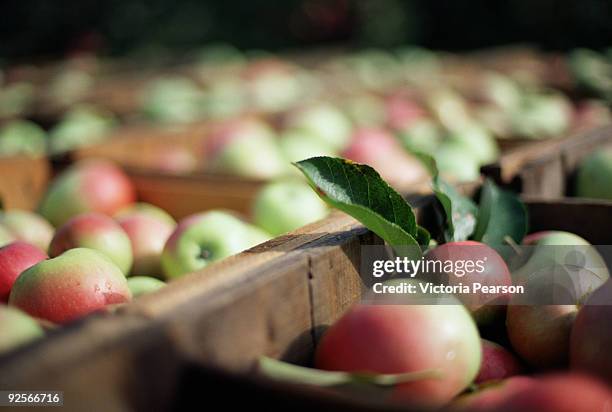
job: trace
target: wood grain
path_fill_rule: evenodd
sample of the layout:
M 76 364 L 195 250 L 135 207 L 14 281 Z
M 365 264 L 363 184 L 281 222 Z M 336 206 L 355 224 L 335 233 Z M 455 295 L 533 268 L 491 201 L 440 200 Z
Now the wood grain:
M 47 158 L 12 157 L 10 158 L 0 158 L 0 199 L 6 209 L 16 209 L 35 210 L 44 194 L 51 175 L 51 168 Z
M 61 329 L 42 340 L 29 345 L 14 353 L 8 358 L 0 358 L 0 390 L 56 390 L 64 392 L 64 409 L 68 411 L 81 411 L 85 408 L 92 411 L 164 410 L 169 408 L 177 389 L 182 359 L 164 334 L 164 330 L 141 318 L 125 316 L 94 315 L 83 321 Z
M 511 150 L 501 157 L 500 162 L 482 168 L 483 173 L 501 184 L 528 195 L 539 196 L 547 198 L 559 198 L 572 193 L 573 177 L 579 164 L 586 156 L 596 150 L 612 146 L 612 125 L 589 130 L 584 130 L 561 139 L 539 142 Z

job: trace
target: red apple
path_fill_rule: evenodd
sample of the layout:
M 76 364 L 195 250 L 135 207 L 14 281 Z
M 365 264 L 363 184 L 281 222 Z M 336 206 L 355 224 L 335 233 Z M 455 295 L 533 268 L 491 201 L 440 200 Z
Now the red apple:
M 568 362 L 569 340 L 571 328 L 578 310 L 577 305 L 549 305 L 531 306 L 510 304 L 507 310 L 506 325 L 508 337 L 516 353 L 529 364 L 541 368 L 550 368 L 564 366 Z
M 119 224 L 109 217 L 98 213 L 86 213 L 74 217 L 61 227 L 57 231 L 51 242 L 49 249 L 49 255 L 56 258 L 67 250 L 75 248 L 88 248 L 96 250 L 100 252 L 106 256 L 118 266 L 122 270 L 124 274 L 128 274 L 132 265 L 133 257 L 130 239 L 126 233 Z
M 0 302 L 8 302 L 10 292 L 15 281 L 22 272 L 39 262 L 48 258 L 44 252 L 35 246 L 21 241 L 17 241 L 0 248 Z
M 255 117 L 246 117 L 225 121 L 213 126 L 204 143 L 204 153 L 211 169 L 222 172 L 253 178 L 267 179 L 277 177 L 289 171 L 289 164 L 284 158 L 277 141 L 275 133 L 267 123 Z
M 483 388 L 475 392 L 461 396 L 450 404 L 448 410 L 454 412 L 490 412 L 497 411 L 500 406 L 506 399 L 514 397 L 518 393 L 536 383 L 536 379 L 528 376 L 515 376 L 497 383 L 485 385 Z
M 490 385 L 475 393 L 461 397 L 450 406 L 449 411 L 458 412 L 578 412 L 607 412 L 612 404 L 612 393 L 609 387 L 587 376 L 565 373 L 552 375 L 533 377 L 518 376 L 510 378 L 496 385 Z
M 198 163 L 198 159 L 194 153 L 188 149 L 183 147 L 168 148 L 168 149 L 156 154 L 153 160 L 153 166 L 158 170 L 174 174 L 188 174 L 196 170 Z
M 367 164 L 377 170 L 381 175 L 385 179 L 395 186 L 401 189 L 406 188 L 416 183 L 424 182 L 428 175 L 421 162 L 404 150 L 400 143 L 386 130 L 374 128 L 360 128 L 352 136 L 350 145 L 343 153 L 343 157 L 347 158 L 356 162 Z
M 455 286 L 460 284 L 467 285 L 473 290 L 475 285 L 479 284 L 487 287 L 506 286 L 512 285 L 512 279 L 508 268 L 502 257 L 492 248 L 482 243 L 473 241 L 460 241 L 458 242 L 449 242 L 437 247 L 429 252 L 426 257 L 427 261 L 434 265 L 441 266 L 444 271 L 440 273 L 429 273 L 425 275 L 434 275 L 439 283 Z M 491 323 L 497 317 L 504 312 L 509 296 L 500 292 L 492 293 L 475 293 L 462 295 L 461 298 L 479 324 Z M 443 269 L 450 262 L 455 272 L 449 272 Z
M 166 242 L 176 227 L 176 223 L 160 217 L 150 211 L 134 209 L 136 210 L 124 212 L 116 219 L 130 239 L 133 256 L 133 265 L 130 274 L 139 275 L 162 276 L 161 260 L 161 256 Z
M 9 304 L 19 308 L 35 317 L 48 320 L 55 323 L 64 324 L 93 312 L 103 309 L 107 305 L 124 303 L 131 300 L 131 294 L 125 277 L 119 268 L 108 258 L 95 250 L 83 248 L 69 250 L 58 257 L 40 262 L 23 272 L 14 284 L 10 295 Z
M 612 393 L 609 387 L 594 379 L 585 375 L 567 374 L 559 374 L 540 377 L 532 384 L 525 387 L 510 395 L 505 396 L 503 401 L 492 410 L 500 412 L 608 412 L 612 406 Z
M 608 282 L 593 293 L 579 311 L 572 329 L 570 341 L 570 364 L 572 368 L 596 375 L 612 384 L 612 331 L 611 327 L 612 323 L 612 280 Z
M 481 338 L 483 355 L 480 370 L 474 382 L 478 384 L 485 382 L 495 380 L 501 380 L 519 374 L 523 371 L 523 367 L 517 358 L 505 348 L 493 342 Z
M 357 305 L 352 308 L 325 333 L 316 350 L 315 366 L 320 369 L 361 373 L 395 374 L 431 370 L 442 373 L 439 379 L 432 378 L 401 384 L 395 387 L 392 395 L 394 399 L 414 404 L 434 406 L 445 404 L 469 385 L 477 375 L 481 360 L 481 351 L 478 330 L 466 309 L 458 301 L 456 305 Z
M 135 201 L 135 193 L 132 184 L 126 174 L 118 167 L 111 162 L 100 160 L 85 160 L 77 163 L 61 174 L 53 181 L 41 204 L 40 209 L 41 214 L 55 226 L 60 226 L 72 217 L 85 212 L 97 212 L 112 215 L 122 208 Z
M 612 117 L 608 107 L 603 102 L 596 100 L 587 100 L 581 102 L 576 105 L 573 118 L 573 123 L 575 127 L 586 128 L 591 128 L 607 124 L 611 121 Z
M 587 295 L 602 285 L 610 277 L 602 257 L 586 240 L 572 233 L 557 231 L 535 232 L 523 240 L 528 245 L 534 245 L 526 263 L 513 273 L 515 283 L 524 284 L 526 292 L 534 297 L 526 301 L 511 302 L 508 308 L 506 322 L 508 337 L 516 353 L 529 364 L 541 368 L 552 368 L 566 365 L 568 361 L 570 334 L 579 306 Z M 540 291 L 545 295 L 540 298 Z
M 387 125 L 393 130 L 403 130 L 409 127 L 418 120 L 426 116 L 426 111 L 418 104 L 413 100 L 401 95 L 397 94 L 391 96 L 386 99 L 386 103 Z
M 554 231 L 549 230 L 547 231 L 541 231 L 528 234 L 523 238 L 522 244 L 525 245 L 530 246 L 537 245 L 538 242 L 552 234 L 557 233 Z

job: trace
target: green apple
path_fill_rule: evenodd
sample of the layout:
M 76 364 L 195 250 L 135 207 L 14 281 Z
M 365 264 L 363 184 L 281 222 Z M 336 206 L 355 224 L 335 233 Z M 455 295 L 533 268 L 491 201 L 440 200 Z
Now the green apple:
M 203 101 L 203 111 L 209 116 L 213 118 L 227 118 L 238 114 L 245 109 L 247 102 L 246 92 L 239 78 L 228 76 L 218 76 L 207 88 L 204 92 Z
M 178 277 L 201 269 L 213 262 L 240 252 L 266 240 L 270 238 L 266 234 L 229 213 L 224 211 L 215 210 L 192 215 L 180 221 L 177 227 L 166 243 L 161 258 L 162 267 L 168 279 Z
M 515 284 L 527 281 L 531 277 L 536 276 L 544 271 L 557 265 L 564 266 L 570 265 L 576 269 L 587 270 L 597 276 L 578 276 L 578 285 L 584 293 L 597 287 L 610 276 L 603 258 L 587 240 L 570 232 L 558 231 L 543 231 L 528 235 L 523 242 L 528 245 L 532 245 L 532 249 L 525 264 L 513 272 L 513 279 Z M 597 284 L 592 284 L 593 280 Z
M 116 124 L 116 120 L 112 113 L 87 105 L 81 105 L 73 108 L 63 116 L 62 120 L 55 126 L 51 130 L 49 134 L 49 149 L 51 153 L 61 153 L 81 147 L 98 143 L 106 139 Z
M 14 120 L 3 126 L 0 130 L 0 156 L 28 155 L 32 156 L 45 154 L 46 149 L 46 134 L 44 130 L 36 124 L 30 121 L 24 120 Z
M 327 206 L 307 184 L 300 181 L 280 181 L 268 184 L 259 192 L 254 202 L 253 215 L 254 223 L 269 233 L 275 236 L 288 232 L 323 218 L 328 214 Z
M 469 182 L 477 180 L 480 175 L 480 165 L 478 159 L 461 142 L 454 140 L 448 140 L 443 142 L 434 155 L 439 170 L 442 175 L 447 177 L 451 180 L 458 182 Z
M 342 103 L 345 111 L 356 126 L 369 127 L 374 127 L 381 126 L 385 121 L 386 116 L 384 104 L 382 100 L 374 95 L 366 94 L 359 94 L 357 96 L 345 99 Z
M 23 272 L 17 279 L 11 291 L 9 304 L 23 310 L 32 316 L 61 324 L 67 323 L 91 313 L 104 309 L 108 305 L 125 303 L 131 301 L 131 293 L 127 285 L 126 279 L 122 272 L 111 260 L 101 253 L 91 249 L 83 248 L 70 249 L 56 258 L 42 261 Z
M 589 91 L 598 95 L 609 102 L 612 100 L 612 79 L 610 75 L 612 68 L 612 49 L 607 49 L 607 55 L 592 50 L 584 49 L 577 49 L 572 51 L 568 59 L 569 67 L 577 82 L 581 87 Z
M 144 92 L 142 98 L 142 112 L 150 119 L 162 122 L 172 122 L 181 123 L 194 121 L 201 117 L 202 113 L 203 94 L 196 83 L 187 78 L 181 77 L 164 77 L 151 83 Z
M 570 102 L 562 94 L 532 94 L 524 97 L 521 107 L 512 115 L 512 123 L 514 128 L 519 136 L 528 138 L 539 139 L 550 137 L 558 137 L 570 127 L 572 119 L 572 107 Z
M 113 217 L 118 220 L 136 214 L 145 214 L 157 219 L 165 222 L 169 224 L 175 225 L 176 223 L 175 219 L 168 213 L 164 210 L 154 205 L 148 203 L 142 202 L 138 202 L 125 207 L 118 211 Z
M 164 287 L 166 283 L 158 279 L 152 277 L 146 276 L 134 276 L 127 279 L 127 284 L 134 298 L 143 295 L 147 294 L 152 293 Z
M 2 305 L 0 305 L 0 330 L 3 330 L 0 334 L 0 354 L 32 341 L 40 338 L 44 336 L 44 332 L 40 326 L 35 320 L 25 313 L 15 308 Z
M 302 129 L 307 131 L 314 136 L 320 139 L 323 143 L 332 147 L 337 151 L 341 151 L 348 146 L 352 130 L 352 125 L 348 117 L 340 110 L 333 105 L 328 103 L 319 103 L 303 108 L 291 114 L 288 118 L 286 128 Z
M 513 129 L 512 128 L 511 119 L 513 111 L 507 111 L 495 105 L 482 105 L 475 108 L 473 112 L 475 118 L 478 123 L 492 133 L 497 138 L 503 139 L 506 138 L 512 138 Z
M 244 75 L 249 96 L 255 107 L 263 111 L 276 112 L 287 109 L 297 103 L 304 94 L 303 74 L 299 68 L 290 64 L 285 61 L 271 57 L 257 59 L 248 66 Z
M 443 66 L 437 53 L 427 49 L 411 46 L 405 46 L 395 51 L 403 69 L 403 76 L 407 78 L 408 80 L 417 84 L 424 80 L 430 80 L 437 77 Z
M 398 136 L 400 140 L 407 149 L 412 152 L 421 152 L 433 155 L 441 143 L 442 138 L 440 129 L 432 120 L 424 118 L 416 120 L 407 127 L 398 131 Z
M 0 247 L 4 246 L 16 240 L 14 236 L 9 230 L 2 226 L 0 226 Z
M 281 150 L 287 159 L 292 162 L 295 162 L 313 157 L 322 156 L 335 156 L 338 154 L 333 147 L 325 143 L 305 130 L 297 129 L 290 129 L 283 132 L 279 142 Z
M 349 57 L 350 70 L 356 74 L 357 78 L 363 86 L 369 89 L 376 90 L 388 90 L 398 78 L 400 71 L 399 61 L 390 53 L 385 50 L 379 49 L 369 49 L 360 52 Z M 385 73 L 384 77 L 380 73 Z
M 432 92 L 428 96 L 427 103 L 430 109 L 434 114 L 439 122 L 447 129 L 451 131 L 460 131 L 464 128 L 473 124 L 473 120 L 470 116 L 467 105 L 462 96 L 451 90 L 443 89 Z
M 49 222 L 39 215 L 25 210 L 11 209 L 4 212 L 0 211 L 0 225 L 12 233 L 15 239 L 23 241 L 35 245 L 45 252 L 48 248 L 54 233 L 54 228 Z
M 23 115 L 33 101 L 35 96 L 35 89 L 34 85 L 26 82 L 16 82 L 6 85 L 0 89 L 0 117 L 10 117 Z
M 500 153 L 498 145 L 492 135 L 485 129 L 475 124 L 471 124 L 459 130 L 450 133 L 448 138 L 453 141 L 456 141 L 464 145 L 466 149 L 470 152 L 480 165 L 488 164 L 498 159 Z
M 47 91 L 49 97 L 57 104 L 64 106 L 68 106 L 74 104 L 84 98 L 93 85 L 95 80 L 92 75 L 83 70 L 75 68 L 63 69 L 55 76 L 51 79 Z
M 521 92 L 517 84 L 510 78 L 501 74 L 492 72 L 486 75 L 484 82 L 484 94 L 486 98 L 497 106 L 505 110 L 512 110 L 518 107 L 521 102 Z
M 599 149 L 585 158 L 579 167 L 578 172 L 576 186 L 576 195 L 580 197 L 595 198 L 612 200 L 612 148 Z

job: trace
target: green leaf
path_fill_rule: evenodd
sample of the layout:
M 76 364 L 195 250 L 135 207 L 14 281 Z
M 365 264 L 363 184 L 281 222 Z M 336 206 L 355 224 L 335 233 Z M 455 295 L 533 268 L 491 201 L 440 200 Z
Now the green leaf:
M 428 230 L 418 225 L 417 230 L 417 237 L 416 239 L 419 245 L 426 246 L 430 246 L 431 236 Z
M 424 167 L 426 168 L 433 178 L 435 178 L 439 175 L 439 171 L 434 157 L 429 154 L 419 151 L 410 151 L 410 153 L 414 155 L 419 160 L 420 160 Z
M 399 374 L 361 374 L 313 369 L 292 364 L 266 357 L 260 357 L 258 364 L 258 371 L 265 376 L 272 379 L 301 384 L 329 387 L 350 385 L 353 384 L 362 384 L 385 387 L 410 382 L 428 379 L 441 379 L 442 375 L 441 371 L 432 369 L 414 372 Z
M 295 163 L 296 167 L 306 176 L 309 182 L 322 199 L 330 205 L 354 217 L 392 246 L 418 246 L 417 238 L 423 235 L 418 232 L 415 214 L 410 205 L 393 189 L 386 183 L 374 169 L 366 165 L 357 164 L 344 159 L 328 157 L 315 157 Z M 411 248 L 417 250 L 420 257 L 420 248 Z
M 506 238 L 510 237 L 516 244 L 520 244 L 527 231 L 528 218 L 525 206 L 516 194 L 499 188 L 491 180 L 487 179 L 483 186 L 480 197 L 480 206 L 476 228 L 473 237 L 474 240 L 480 241 L 494 247 L 500 247 L 507 244 Z
M 474 231 L 476 224 L 476 217 L 478 213 L 478 208 L 471 199 L 458 193 L 451 185 L 446 182 L 439 176 L 435 176 L 433 180 L 433 189 L 436 197 L 444 209 L 446 227 L 443 229 L 445 242 L 460 241 L 468 239 Z

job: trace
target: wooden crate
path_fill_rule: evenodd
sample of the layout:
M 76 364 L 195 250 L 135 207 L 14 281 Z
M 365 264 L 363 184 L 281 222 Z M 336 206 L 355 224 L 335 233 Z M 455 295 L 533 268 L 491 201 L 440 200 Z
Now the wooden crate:
M 160 170 L 158 165 L 164 154 L 178 149 L 193 153 L 201 153 L 211 123 L 203 122 L 193 124 L 162 128 L 142 125 L 123 128 L 114 134 L 110 140 L 99 145 L 74 151 L 69 158 L 55 165 L 57 170 L 78 159 L 98 157 L 111 159 L 124 167 L 136 185 L 139 198 L 168 210 L 177 216 L 182 217 L 192 211 L 194 203 L 209 209 L 217 208 L 234 210 L 246 215 L 250 214 L 251 204 L 256 194 L 266 182 L 258 179 L 251 179 L 206 171 L 206 166 L 202 165 L 194 172 L 184 174 Z M 557 157 L 570 138 L 565 138 L 542 141 L 519 139 L 506 139 L 502 141 L 502 153 L 500 161 L 483 169 L 487 175 L 493 175 L 496 169 L 505 176 L 513 176 L 521 167 L 544 154 Z M 404 194 L 416 193 L 425 194 L 430 191 L 429 178 L 412 185 L 397 189 Z M 535 184 L 539 183 L 539 175 L 534 175 Z M 550 184 L 545 184 L 545 190 L 552 190 Z
M 587 131 L 582 131 L 563 139 L 552 141 L 544 141 L 529 147 L 520 148 L 506 153 L 497 163 L 483 168 L 483 173 L 503 185 L 508 186 L 521 193 L 548 198 L 557 198 L 572 194 L 575 175 L 577 169 L 583 159 L 596 150 L 612 146 L 612 124 Z
M 49 161 L 43 157 L 34 158 L 28 157 L 12 157 L 8 158 L 0 158 L 0 199 L 5 209 L 11 209 L 16 208 L 30 210 L 35 210 L 39 202 L 43 195 L 51 175 L 51 167 Z
M 394 410 L 377 404 L 374 400 L 358 401 L 320 389 L 269 382 L 250 374 L 257 359 L 263 355 L 307 364 L 324 328 L 338 319 L 349 307 L 360 299 L 364 288 L 358 269 L 363 245 L 380 244 L 381 240 L 351 218 L 341 213 L 334 213 L 329 217 L 180 279 L 154 294 L 143 297 L 120 309 L 117 314 L 93 316 L 0 360 L 0 389 L 32 388 L 64 390 L 68 411 L 84 405 L 93 410 L 152 410 L 187 406 L 187 401 L 207 403 L 222 402 L 230 408 L 246 401 L 253 404 L 258 401 L 270 411 L 315 404 L 324 410 Z M 552 200 L 527 199 L 532 230 L 560 229 L 575 232 L 595 244 L 611 244 L 612 234 L 609 230 L 612 205 L 601 202 L 586 202 L 572 199 Z M 431 198 L 422 198 L 416 213 L 423 222 L 431 211 Z M 226 397 L 227 389 L 240 396 Z

